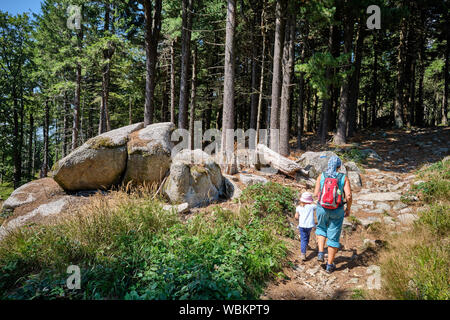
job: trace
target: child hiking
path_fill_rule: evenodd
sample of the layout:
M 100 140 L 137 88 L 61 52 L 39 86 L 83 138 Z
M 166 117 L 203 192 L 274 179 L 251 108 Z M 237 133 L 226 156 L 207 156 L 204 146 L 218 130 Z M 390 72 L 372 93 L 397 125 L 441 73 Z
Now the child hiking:
M 318 222 L 316 231 L 318 246 L 318 262 L 324 262 L 324 249 L 326 240 L 328 248 L 328 253 L 326 271 L 331 274 L 336 268 L 334 262 L 335 256 L 340 246 L 339 240 L 342 228 L 344 217 L 350 216 L 350 210 L 352 202 L 352 194 L 349 179 L 342 173 L 336 172 L 341 166 L 341 161 L 337 156 L 333 156 L 329 159 L 327 171 L 317 177 L 314 194 L 319 199 L 317 209 L 317 218 Z M 346 200 L 347 206 L 344 211 L 344 199 Z
M 312 203 L 314 202 L 312 194 L 308 192 L 304 192 L 301 196 L 300 201 L 300 205 L 296 209 L 295 219 L 298 219 L 299 222 L 298 227 L 300 233 L 301 245 L 301 260 L 306 261 L 306 252 L 309 241 L 312 228 L 315 227 L 314 216 L 314 212 L 316 209 L 317 205 Z

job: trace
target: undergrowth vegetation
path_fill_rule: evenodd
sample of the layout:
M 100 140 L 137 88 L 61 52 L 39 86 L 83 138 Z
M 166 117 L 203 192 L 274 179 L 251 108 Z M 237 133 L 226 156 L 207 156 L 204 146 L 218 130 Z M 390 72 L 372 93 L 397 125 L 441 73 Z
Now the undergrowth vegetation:
M 90 204 L 63 220 L 51 225 L 31 226 L 19 229 L 0 242 L 0 297 L 4 299 L 33 299 L 37 298 L 56 299 L 60 298 L 71 299 L 256 299 L 261 294 L 264 283 L 280 271 L 287 253 L 282 236 L 291 235 L 286 219 L 287 212 L 292 209 L 293 192 L 289 189 L 276 184 L 254 185 L 243 192 L 241 209 L 235 212 L 217 206 L 210 210 L 192 216 L 184 222 L 176 213 L 164 211 L 159 200 L 150 200 L 150 195 L 134 194 L 118 191 L 108 197 L 96 196 L 91 199 Z M 66 285 L 67 269 L 71 265 L 79 265 L 81 273 L 81 290 L 69 290 Z
M 410 231 L 392 237 L 389 241 L 388 249 L 382 253 L 380 259 L 382 274 L 384 282 L 382 293 L 383 298 L 398 299 L 415 299 L 446 300 L 450 299 L 450 290 L 449 286 L 450 276 L 449 266 L 450 248 L 450 159 L 447 158 L 430 166 L 422 168 L 417 175 L 420 180 L 412 187 L 412 191 L 425 203 L 426 209 L 419 213 L 419 219 Z

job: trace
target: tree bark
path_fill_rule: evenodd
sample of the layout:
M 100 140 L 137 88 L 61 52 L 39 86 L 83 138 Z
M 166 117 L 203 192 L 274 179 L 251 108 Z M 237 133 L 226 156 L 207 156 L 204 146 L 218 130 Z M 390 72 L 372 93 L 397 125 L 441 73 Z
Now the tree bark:
M 225 170 L 228 174 L 234 173 L 236 169 L 234 161 L 232 163 L 228 162 L 235 157 L 233 157 L 234 147 L 234 137 L 230 133 L 234 128 L 234 76 L 235 72 L 234 67 L 234 39 L 236 20 L 236 4 L 235 0 L 227 0 L 227 7 L 226 33 L 225 46 L 225 55 L 224 78 L 223 107 L 222 130 L 222 151 L 225 151 L 227 159 Z
M 327 137 L 329 125 L 329 118 L 330 118 L 332 98 L 330 93 L 332 89 L 332 85 L 329 85 L 326 93 L 328 96 L 323 98 L 322 105 L 321 118 L 319 130 L 320 143 L 325 145 Z M 332 25 L 329 28 L 328 50 L 331 52 L 333 48 L 335 38 L 334 33 L 337 32 L 336 26 Z M 333 73 L 332 67 L 327 67 L 325 73 L 325 79 L 330 79 Z
M 290 117 L 290 103 L 292 83 L 292 76 L 294 64 L 294 52 L 295 30 L 295 18 L 291 15 L 285 31 L 285 37 L 283 53 L 282 76 L 283 77 L 282 86 L 280 112 L 280 155 L 287 156 L 290 152 L 289 142 L 290 132 L 290 127 L 289 123 Z
M 404 116 L 403 112 L 404 102 L 404 98 L 403 94 L 404 88 L 404 61 L 406 41 L 406 22 L 403 17 L 401 24 L 400 37 L 400 41 L 398 51 L 398 61 L 397 84 L 397 89 L 395 102 L 394 109 L 394 116 L 395 124 L 397 128 L 402 128 L 404 125 Z
M 343 79 L 340 96 L 340 106 L 339 111 L 337 131 L 334 137 L 334 144 L 339 145 L 346 143 L 346 135 L 348 120 L 350 100 L 350 90 L 351 74 Z M 353 19 L 346 15 L 344 18 L 344 53 L 349 55 L 346 62 L 347 67 L 346 65 L 343 69 L 347 72 L 351 69 L 351 58 L 353 34 Z
M 190 141 L 190 150 L 194 150 L 194 127 L 195 117 L 196 101 L 196 97 L 197 75 L 197 50 L 195 46 L 194 45 L 194 50 L 192 50 L 192 71 L 191 88 L 190 111 L 190 121 L 189 125 Z
M 447 42 L 445 51 L 445 55 L 444 60 L 445 60 L 444 71 L 444 90 L 443 94 L 442 115 L 442 119 L 441 123 L 446 126 L 448 125 L 448 114 L 447 116 L 448 108 L 448 98 L 449 76 L 449 67 L 450 45 L 450 32 L 448 26 L 444 29 L 444 31 L 446 35 L 446 42 Z M 445 14 L 445 21 L 448 21 L 448 10 Z
M 161 27 L 161 22 L 162 0 L 156 0 L 154 8 L 152 8 L 152 1 L 150 0 L 144 0 L 143 7 L 144 5 L 145 21 L 145 40 L 146 62 L 146 82 L 145 95 L 144 118 L 144 125 L 146 126 L 153 123 L 154 111 L 154 93 L 156 81 L 157 48 Z M 152 9 L 154 12 L 152 16 Z
M 43 130 L 44 148 L 43 161 L 41 170 L 40 177 L 41 178 L 47 177 L 48 173 L 49 161 L 49 123 L 50 119 L 49 112 L 49 104 L 47 99 L 46 98 L 45 105 L 44 126 Z
M 256 121 L 256 130 L 255 145 L 259 144 L 259 133 L 261 126 L 262 101 L 263 95 L 264 86 L 265 60 L 266 36 L 265 27 L 265 12 L 266 0 L 263 4 L 263 9 L 261 15 L 261 23 L 260 27 L 262 36 L 262 51 L 261 58 L 260 79 L 259 88 L 258 101 Z
M 281 83 L 282 70 L 281 65 L 283 43 L 284 41 L 285 17 L 284 19 L 285 11 L 285 1 L 281 0 L 277 0 L 276 7 L 276 17 L 275 34 L 274 47 L 273 62 L 272 85 L 271 105 L 270 114 L 270 146 L 274 151 L 278 152 L 279 142 L 279 131 L 280 109 Z
M 305 81 L 305 73 L 300 71 L 299 80 L 299 102 L 297 116 L 297 148 L 301 150 L 302 146 L 301 142 L 303 131 L 303 124 L 304 120 L 303 115 L 304 115 Z M 307 27 L 303 36 L 303 40 L 301 45 L 302 47 L 300 59 L 301 63 L 304 63 L 306 54 L 306 44 L 308 36 L 308 29 Z
M 352 87 L 350 91 L 351 95 L 350 101 L 349 120 L 348 124 L 347 133 L 348 137 L 352 137 L 356 129 L 358 101 L 359 96 L 360 78 L 360 74 L 362 58 L 363 51 L 364 39 L 366 34 L 365 30 L 365 26 L 361 18 L 360 21 L 356 43 L 355 51 L 354 70 L 351 81 Z
M 182 19 L 182 37 L 181 60 L 180 90 L 179 104 L 179 108 L 178 127 L 181 129 L 188 129 L 188 114 L 187 110 L 188 104 L 188 74 L 190 55 L 191 30 L 192 28 L 192 15 L 191 13 L 193 0 L 183 0 L 182 4 L 183 8 Z
M 170 49 L 170 101 L 170 121 L 175 124 L 175 64 L 174 60 L 175 60 L 174 46 L 174 42 L 172 39 Z
M 34 127 L 34 121 L 33 112 L 31 111 L 29 115 L 29 126 L 28 147 L 28 160 L 27 175 L 29 180 L 33 180 L 32 162 L 33 164 L 33 140 L 35 128 Z
M 110 75 L 110 60 L 115 51 L 114 47 L 112 43 L 108 43 L 106 49 L 102 50 L 103 55 L 103 59 L 105 60 L 102 70 L 102 92 L 101 107 L 99 123 L 98 134 L 100 134 L 111 130 L 109 111 L 109 97 Z M 110 4 L 108 0 L 105 4 L 104 29 L 105 36 L 107 36 L 109 32 L 110 18 Z

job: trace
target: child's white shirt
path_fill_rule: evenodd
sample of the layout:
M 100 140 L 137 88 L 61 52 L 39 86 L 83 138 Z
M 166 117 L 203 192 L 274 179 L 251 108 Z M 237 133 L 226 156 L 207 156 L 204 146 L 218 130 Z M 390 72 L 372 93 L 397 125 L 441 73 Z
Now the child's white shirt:
M 314 211 L 316 210 L 317 206 L 316 204 L 308 204 L 304 206 L 297 206 L 296 209 L 297 214 L 298 212 L 299 218 L 299 222 L 298 227 L 305 228 L 310 228 L 315 227 L 314 216 Z

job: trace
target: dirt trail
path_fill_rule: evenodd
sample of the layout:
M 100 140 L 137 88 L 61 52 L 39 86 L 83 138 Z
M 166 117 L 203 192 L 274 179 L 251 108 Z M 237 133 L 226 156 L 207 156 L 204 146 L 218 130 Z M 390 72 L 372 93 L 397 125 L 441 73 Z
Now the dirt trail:
M 352 299 L 358 289 L 369 290 L 376 270 L 377 253 L 383 245 L 383 238 L 385 234 L 407 232 L 413 221 L 417 218 L 416 213 L 422 204 L 413 196 L 407 206 L 400 198 L 408 197 L 408 192 L 415 180 L 414 172 L 423 164 L 439 161 L 449 154 L 450 128 L 444 128 L 406 131 L 392 130 L 364 134 L 354 138 L 350 143 L 361 149 L 369 148 L 376 151 L 383 161 L 369 161 L 361 175 L 363 187 L 353 190 L 353 203 L 351 215 L 357 218 L 345 219 L 341 243 L 343 247 L 338 253 L 335 260 L 337 270 L 331 274 L 325 273 L 325 264 L 317 263 L 317 246 L 315 237 L 312 232 L 306 262 L 300 260 L 300 243 L 297 229 L 295 240 L 289 240 L 289 265 L 283 269 L 286 278 L 277 280 L 269 284 L 260 299 Z M 277 174 L 270 179 L 286 185 L 295 186 L 295 181 Z M 319 151 L 311 141 L 308 150 Z M 290 223 L 294 229 L 298 224 L 292 216 Z M 293 152 L 292 157 L 298 157 L 298 153 Z

